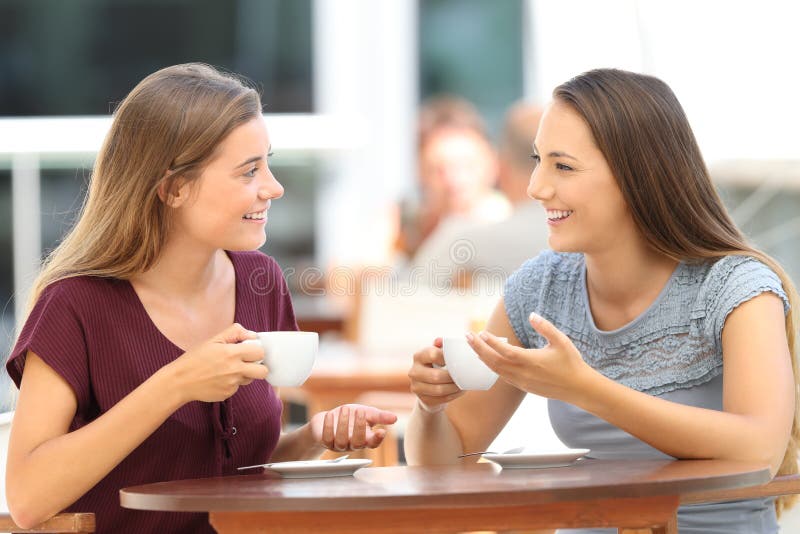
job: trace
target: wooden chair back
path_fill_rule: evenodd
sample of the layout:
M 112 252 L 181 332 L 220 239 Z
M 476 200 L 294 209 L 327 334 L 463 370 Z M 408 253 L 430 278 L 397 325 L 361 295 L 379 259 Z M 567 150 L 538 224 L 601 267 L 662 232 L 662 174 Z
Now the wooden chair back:
M 95 532 L 95 515 L 92 513 L 62 513 L 56 515 L 48 520 L 35 527 L 28 529 L 23 529 L 18 526 L 8 514 L 0 514 L 0 532 L 17 533 L 71 533 L 86 534 Z

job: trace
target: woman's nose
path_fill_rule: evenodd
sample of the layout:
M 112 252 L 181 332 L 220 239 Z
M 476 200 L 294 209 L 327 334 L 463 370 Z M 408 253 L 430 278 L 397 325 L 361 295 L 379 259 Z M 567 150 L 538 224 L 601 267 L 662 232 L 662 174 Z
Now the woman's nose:
M 527 193 L 530 198 L 541 201 L 552 198 L 554 191 L 552 187 L 537 167 L 532 173 L 527 190 Z
M 271 172 L 269 172 L 266 180 L 259 190 L 259 196 L 263 199 L 277 199 L 282 197 L 284 193 L 284 188 L 277 180 Z

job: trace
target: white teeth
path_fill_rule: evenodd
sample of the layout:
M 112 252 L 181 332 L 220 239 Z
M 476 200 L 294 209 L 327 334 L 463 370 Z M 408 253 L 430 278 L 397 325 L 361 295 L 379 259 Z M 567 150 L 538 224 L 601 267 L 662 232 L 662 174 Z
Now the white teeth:
M 246 219 L 260 220 L 265 218 L 267 213 L 267 210 L 262 210 L 264 211 L 253 213 L 246 214 L 242 217 Z
M 547 210 L 547 218 L 550 220 L 558 220 L 563 219 L 569 216 L 574 211 L 570 210 Z

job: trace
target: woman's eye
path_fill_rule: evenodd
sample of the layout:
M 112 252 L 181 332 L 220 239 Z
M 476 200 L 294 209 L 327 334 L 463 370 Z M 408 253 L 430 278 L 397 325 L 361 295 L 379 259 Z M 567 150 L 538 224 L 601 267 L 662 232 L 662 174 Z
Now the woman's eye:
M 248 171 L 244 173 L 244 176 L 247 177 L 251 178 L 255 177 L 258 167 L 254 167 Z
M 559 170 L 565 171 L 569 171 L 573 170 L 570 166 L 560 163 L 556 163 L 556 168 Z
M 534 153 L 530 155 L 531 159 L 533 159 L 535 163 L 535 165 L 538 165 L 540 163 L 541 159 L 539 155 L 535 153 Z

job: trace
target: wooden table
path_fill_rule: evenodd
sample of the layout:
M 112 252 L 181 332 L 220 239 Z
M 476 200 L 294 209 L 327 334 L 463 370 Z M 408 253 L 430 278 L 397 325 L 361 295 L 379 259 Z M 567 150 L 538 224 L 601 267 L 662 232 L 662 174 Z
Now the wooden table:
M 352 477 L 306 479 L 282 479 L 271 473 L 159 483 L 123 489 L 120 493 L 122 507 L 145 510 L 209 512 L 210 524 L 220 533 L 304 533 L 308 532 L 357 533 L 458 532 L 468 530 L 500 530 L 567 527 L 620 527 L 619 533 L 640 533 L 677 534 L 676 513 L 680 500 L 697 493 L 760 485 L 770 480 L 767 467 L 726 461 L 612 460 L 583 460 L 567 468 L 504 470 L 491 463 L 438 466 L 363 468 Z
M 300 294 L 293 296 L 292 301 L 297 323 L 300 330 L 317 332 L 321 335 L 330 332 L 344 335 L 350 313 L 346 301 L 334 299 L 323 296 L 313 296 Z

